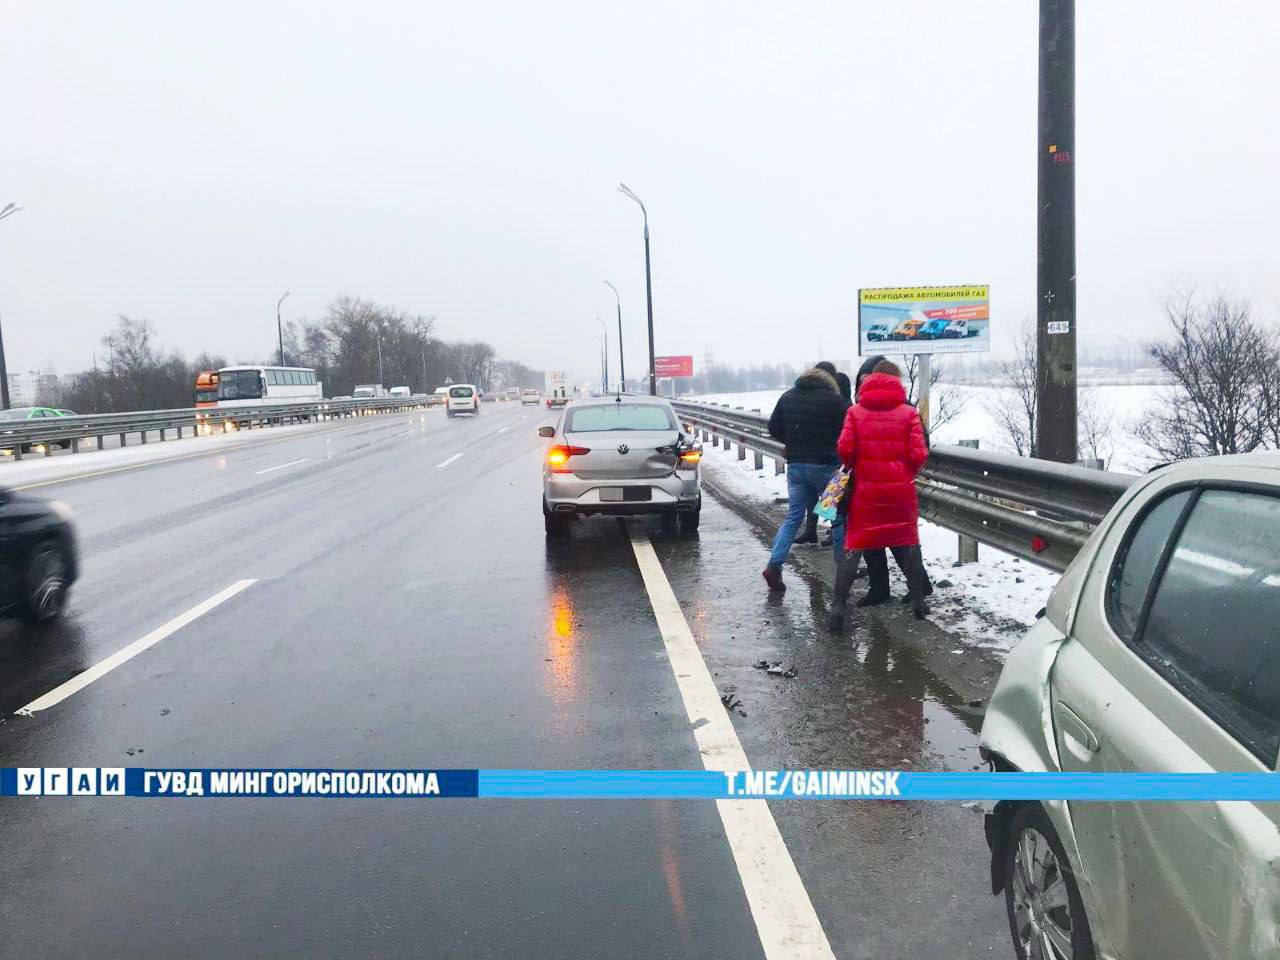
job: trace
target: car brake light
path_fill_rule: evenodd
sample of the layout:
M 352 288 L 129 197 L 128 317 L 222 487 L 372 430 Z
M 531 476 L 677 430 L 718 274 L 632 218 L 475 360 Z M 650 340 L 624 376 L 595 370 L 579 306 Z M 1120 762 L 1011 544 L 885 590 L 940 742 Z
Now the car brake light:
M 567 473 L 572 471 L 567 467 L 569 458 L 576 455 L 583 455 L 590 452 L 589 448 L 584 448 L 576 446 L 560 445 L 552 445 L 547 452 L 546 459 L 553 472 Z
M 679 457 L 682 466 L 686 465 L 691 466 L 696 465 L 700 462 L 702 455 L 701 449 L 690 449 L 682 452 Z
M 1034 553 L 1038 554 L 1047 549 L 1049 545 L 1047 540 L 1042 537 L 1037 535 L 1032 537 L 1031 543 L 1031 547 Z

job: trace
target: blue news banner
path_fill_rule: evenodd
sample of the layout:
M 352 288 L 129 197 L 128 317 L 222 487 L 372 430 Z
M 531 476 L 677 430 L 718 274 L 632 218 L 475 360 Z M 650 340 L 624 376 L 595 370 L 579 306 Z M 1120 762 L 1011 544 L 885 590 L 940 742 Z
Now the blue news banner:
M 978 773 L 869 770 L 760 770 L 723 772 L 680 770 L 562 770 L 241 768 L 44 767 L 40 768 L 0 768 L 0 796 L 37 796 L 373 798 L 641 799 L 656 798 L 708 799 L 989 800 L 1213 801 L 1217 800 L 1280 801 L 1280 776 L 1273 773 Z

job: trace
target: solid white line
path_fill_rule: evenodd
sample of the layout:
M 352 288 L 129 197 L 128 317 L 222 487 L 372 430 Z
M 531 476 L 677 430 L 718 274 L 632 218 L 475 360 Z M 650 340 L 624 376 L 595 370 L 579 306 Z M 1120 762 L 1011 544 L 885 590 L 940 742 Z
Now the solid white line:
M 746 800 L 717 800 L 716 803 L 766 958 L 772 960 L 834 960 L 834 954 L 766 800 Z M 750 770 L 749 763 L 691 631 L 658 558 L 648 538 L 632 530 L 631 543 L 693 731 L 706 770 Z
M 309 461 L 310 458 L 302 458 L 255 472 L 254 475 L 260 475 L 271 472 L 301 463 Z
M 33 701 L 16 712 L 21 715 L 29 715 L 56 705 L 78 691 L 159 642 L 255 583 L 255 578 L 238 581 L 211 597 L 188 610 Z
M 460 452 L 449 457 L 437 465 L 437 468 L 442 468 L 447 466 L 459 459 L 463 454 Z
M 510 427 L 505 426 L 496 431 L 497 434 L 500 434 L 506 431 Z

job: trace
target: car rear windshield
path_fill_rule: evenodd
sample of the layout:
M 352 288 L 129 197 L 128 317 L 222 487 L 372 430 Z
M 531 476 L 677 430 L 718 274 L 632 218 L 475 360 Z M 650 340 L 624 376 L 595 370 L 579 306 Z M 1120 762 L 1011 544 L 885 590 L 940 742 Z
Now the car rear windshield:
M 614 402 L 583 407 L 570 410 L 565 432 L 580 433 L 618 431 L 664 431 L 677 429 L 669 408 L 655 404 L 618 403 Z
M 450 389 L 450 396 L 457 398 L 468 398 L 473 396 L 473 390 L 469 387 L 455 387 Z

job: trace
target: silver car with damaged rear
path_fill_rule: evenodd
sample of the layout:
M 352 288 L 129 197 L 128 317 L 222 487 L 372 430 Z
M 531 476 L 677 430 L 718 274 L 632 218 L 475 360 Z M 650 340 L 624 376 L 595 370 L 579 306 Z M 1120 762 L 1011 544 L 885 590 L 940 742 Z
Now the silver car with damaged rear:
M 1280 736 L 1280 454 L 1261 453 L 1200 459 L 1161 469 L 1134 483 L 1098 526 L 1050 594 L 1045 614 L 1010 653 L 986 711 L 980 748 L 995 770 L 1083 774 L 1244 772 L 1277 776 Z M 986 819 L 994 892 L 1003 892 L 1016 951 L 1020 958 L 1274 958 L 1280 954 L 1280 804 L 1248 801 L 1178 800 L 1128 802 L 1095 799 L 1082 801 L 1000 801 Z
M 543 461 L 543 511 L 547 535 L 563 535 L 574 518 L 595 515 L 620 516 L 661 515 L 667 523 L 678 523 L 683 533 L 694 533 L 698 528 L 701 506 L 700 479 L 701 446 L 685 432 L 670 404 L 664 399 L 614 396 L 571 401 L 563 410 L 556 425 L 539 428 L 539 435 L 551 440 Z

